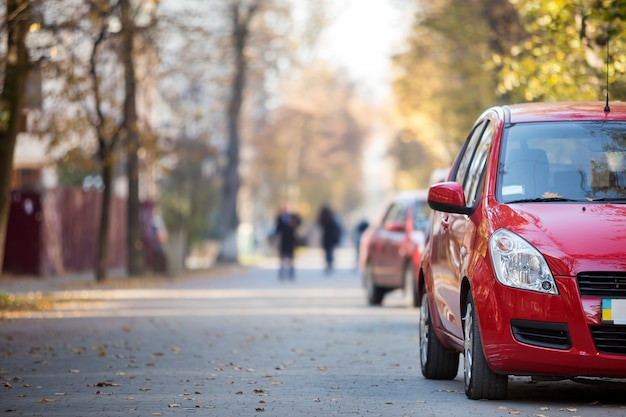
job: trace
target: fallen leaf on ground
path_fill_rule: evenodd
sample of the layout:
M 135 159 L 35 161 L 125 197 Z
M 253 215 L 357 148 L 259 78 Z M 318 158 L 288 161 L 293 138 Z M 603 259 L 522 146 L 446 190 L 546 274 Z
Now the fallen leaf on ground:
M 101 387 L 118 387 L 121 385 L 119 384 L 110 382 L 106 382 L 106 381 L 104 382 L 99 382 L 94 386 Z

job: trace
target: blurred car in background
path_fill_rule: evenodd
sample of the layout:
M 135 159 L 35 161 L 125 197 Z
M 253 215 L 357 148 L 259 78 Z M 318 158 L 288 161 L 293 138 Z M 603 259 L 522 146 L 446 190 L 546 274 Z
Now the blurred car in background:
M 415 190 L 398 193 L 388 204 L 380 220 L 367 228 L 362 237 L 360 245 L 360 257 L 359 262 L 363 277 L 363 283 L 366 290 L 367 301 L 369 305 L 381 305 L 385 294 L 395 289 L 403 289 L 407 306 L 416 306 L 415 278 L 419 269 L 422 254 L 426 239 L 426 232 L 431 211 L 427 202 L 427 190 Z

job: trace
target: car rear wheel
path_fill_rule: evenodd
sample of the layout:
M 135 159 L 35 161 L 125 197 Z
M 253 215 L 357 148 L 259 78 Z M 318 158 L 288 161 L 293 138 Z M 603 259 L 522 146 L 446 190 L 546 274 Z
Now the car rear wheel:
M 473 399 L 484 399 L 495 400 L 504 399 L 507 393 L 508 375 L 497 374 L 490 369 L 484 356 L 482 342 L 481 338 L 472 296 L 470 293 L 466 306 L 466 313 L 464 319 L 464 370 L 465 392 L 468 398 Z
M 376 285 L 374 279 L 372 267 L 368 264 L 365 271 L 365 284 L 368 304 L 373 306 L 376 305 L 381 305 L 384 297 L 385 291 L 382 287 Z
M 420 308 L 419 341 L 421 369 L 423 376 L 429 379 L 445 379 L 449 380 L 455 378 L 458 372 L 459 356 L 457 352 L 450 351 L 444 348 L 439 341 L 435 333 L 430 316 L 428 297 L 426 291 L 424 291 Z
M 417 295 L 415 289 L 415 280 L 412 263 L 408 262 L 405 266 L 404 273 L 404 292 L 405 302 L 407 307 L 417 307 Z

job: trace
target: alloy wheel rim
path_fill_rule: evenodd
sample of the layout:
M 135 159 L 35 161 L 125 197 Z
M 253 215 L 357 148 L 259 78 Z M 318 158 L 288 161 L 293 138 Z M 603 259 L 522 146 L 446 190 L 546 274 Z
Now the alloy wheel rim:
M 466 313 L 465 318 L 464 331 L 465 329 L 464 346 L 464 373 L 466 385 L 470 382 L 472 375 L 473 351 L 472 347 L 473 337 L 473 327 L 472 308 L 471 304 L 468 304 Z
M 428 358 L 428 354 L 427 350 L 428 344 L 428 337 L 429 323 L 428 325 L 429 314 L 426 297 L 424 297 L 420 307 L 420 357 L 422 365 L 426 365 Z

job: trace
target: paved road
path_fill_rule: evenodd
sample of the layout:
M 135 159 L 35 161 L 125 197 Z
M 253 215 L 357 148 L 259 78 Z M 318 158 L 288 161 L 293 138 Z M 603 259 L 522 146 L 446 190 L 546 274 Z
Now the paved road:
M 463 394 L 462 372 L 452 381 L 427 381 L 421 376 L 417 348 L 418 311 L 403 307 L 401 294 L 391 294 L 381 308 L 366 307 L 359 277 L 352 269 L 351 255 L 344 252 L 335 275 L 325 276 L 320 267 L 321 254 L 310 251 L 298 260 L 298 272 L 295 282 L 278 282 L 274 260 L 221 277 L 200 277 L 143 288 L 111 289 L 101 288 L 81 290 L 57 295 L 74 301 L 61 303 L 54 311 L 0 321 L 0 413 L 9 416 L 221 416 L 425 416 L 611 416 L 626 416 L 626 390 L 620 385 L 589 385 L 570 382 L 533 383 L 527 378 L 512 378 L 507 401 L 470 401 Z

